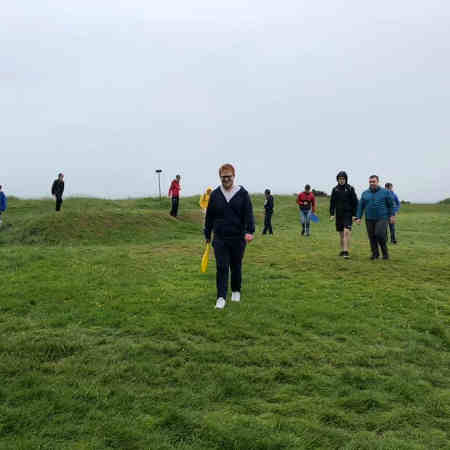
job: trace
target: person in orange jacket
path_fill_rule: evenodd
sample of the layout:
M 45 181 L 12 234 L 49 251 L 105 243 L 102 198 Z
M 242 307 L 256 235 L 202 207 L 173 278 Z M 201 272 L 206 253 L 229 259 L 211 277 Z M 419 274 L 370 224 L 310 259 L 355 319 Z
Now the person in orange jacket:
M 311 191 L 311 187 L 308 183 L 305 187 L 304 191 L 299 194 L 297 200 L 297 204 L 299 205 L 300 213 L 300 220 L 302 224 L 302 230 L 301 235 L 310 236 L 310 223 L 311 213 L 316 213 L 316 200 L 314 195 Z

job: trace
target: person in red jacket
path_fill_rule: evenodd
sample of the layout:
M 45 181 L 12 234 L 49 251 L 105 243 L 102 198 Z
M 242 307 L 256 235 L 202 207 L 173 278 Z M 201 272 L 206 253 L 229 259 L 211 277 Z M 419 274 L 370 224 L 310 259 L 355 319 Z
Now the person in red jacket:
M 175 179 L 172 182 L 169 191 L 168 196 L 172 198 L 171 199 L 172 207 L 170 213 L 171 216 L 176 218 L 178 214 L 179 203 L 179 199 L 181 188 L 180 184 L 181 176 L 177 175 Z
M 310 235 L 310 222 L 311 212 L 314 213 L 316 212 L 316 200 L 314 195 L 311 191 L 311 185 L 307 184 L 304 191 L 299 194 L 297 199 L 297 203 L 300 209 L 300 220 L 302 224 L 302 230 L 301 234 L 308 236 Z

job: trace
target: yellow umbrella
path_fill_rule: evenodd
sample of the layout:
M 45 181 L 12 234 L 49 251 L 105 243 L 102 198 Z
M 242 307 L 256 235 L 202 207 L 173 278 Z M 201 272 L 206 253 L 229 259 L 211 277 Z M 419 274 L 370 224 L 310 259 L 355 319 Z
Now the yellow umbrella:
M 206 272 L 208 266 L 210 250 L 211 249 L 211 245 L 212 244 L 208 243 L 206 245 L 205 251 L 202 258 L 201 265 L 201 272 L 204 273 Z

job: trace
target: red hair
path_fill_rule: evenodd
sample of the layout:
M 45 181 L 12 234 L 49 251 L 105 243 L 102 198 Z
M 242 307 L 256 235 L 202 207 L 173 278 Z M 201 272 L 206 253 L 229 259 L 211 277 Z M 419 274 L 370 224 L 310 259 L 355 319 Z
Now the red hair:
M 234 177 L 235 175 L 235 169 L 233 165 L 229 164 L 224 164 L 220 167 L 219 172 L 219 177 L 223 171 L 226 170 L 230 170 L 232 173 Z

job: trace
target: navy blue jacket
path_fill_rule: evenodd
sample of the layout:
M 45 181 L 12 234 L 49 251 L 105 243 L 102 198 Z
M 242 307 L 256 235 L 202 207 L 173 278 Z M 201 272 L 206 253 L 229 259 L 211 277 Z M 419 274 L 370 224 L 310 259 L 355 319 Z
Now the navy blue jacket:
M 393 200 L 389 191 L 383 188 L 378 187 L 377 191 L 373 191 L 369 189 L 365 191 L 362 195 L 359 203 L 356 217 L 360 220 L 365 210 L 367 220 L 374 220 L 387 219 L 394 215 Z
M 6 211 L 7 207 L 7 200 L 6 195 L 2 192 L 0 192 L 0 211 L 2 212 Z
M 394 214 L 397 214 L 400 208 L 400 202 L 398 197 L 395 193 L 394 191 L 389 191 L 390 195 L 392 196 L 393 202 L 393 208 Z
M 59 179 L 56 179 L 53 183 L 51 190 L 52 195 L 54 195 L 57 197 L 62 197 L 64 191 L 64 187 L 65 187 L 64 181 L 60 181 Z
M 229 202 L 227 202 L 219 186 L 211 194 L 206 214 L 205 222 L 204 235 L 207 240 L 211 240 L 211 233 L 214 232 L 215 238 L 224 239 L 228 239 L 243 238 L 246 233 L 253 234 L 255 231 L 255 227 L 252 203 L 248 192 L 242 187 Z
M 267 197 L 264 204 L 265 213 L 268 214 L 272 214 L 274 210 L 274 199 L 272 195 L 269 195 L 268 199 Z

